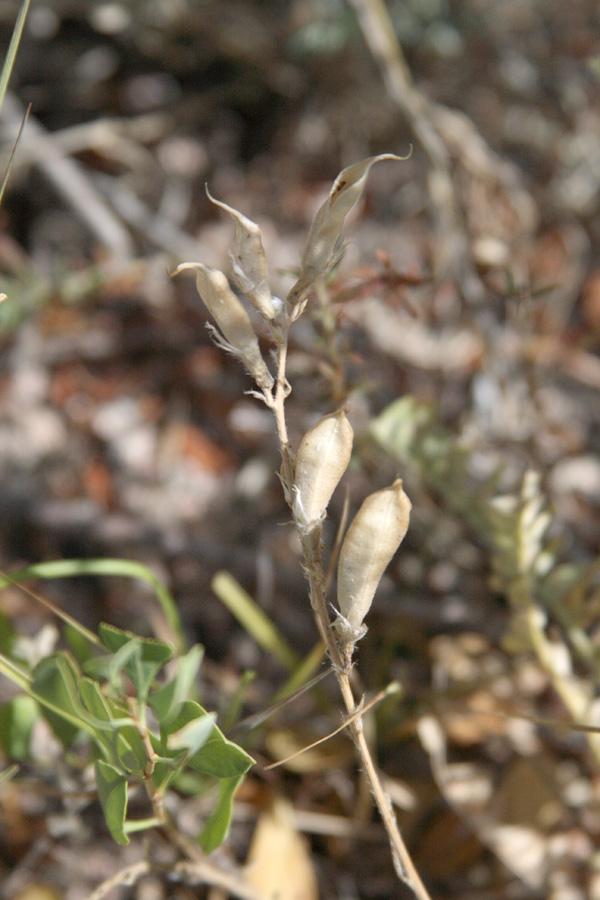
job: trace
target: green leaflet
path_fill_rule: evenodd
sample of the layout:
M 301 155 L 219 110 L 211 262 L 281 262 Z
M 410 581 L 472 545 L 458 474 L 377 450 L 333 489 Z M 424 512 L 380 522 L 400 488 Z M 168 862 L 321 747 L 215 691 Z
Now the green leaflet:
M 176 675 L 168 682 L 151 693 L 148 703 L 161 726 L 166 726 L 178 713 L 182 703 L 193 695 L 194 684 L 202 661 L 204 650 L 200 645 L 194 645 L 186 654 L 178 658 Z
M 102 743 L 113 762 L 117 762 L 126 770 L 133 773 L 139 773 L 143 772 L 147 763 L 147 754 L 142 740 L 137 730 L 120 712 L 102 693 L 98 684 L 93 679 L 84 677 L 80 680 L 79 689 L 84 705 L 96 719 L 107 723 L 108 727 L 104 730 L 98 730 L 99 741 Z
M 0 708 L 0 743 L 5 753 L 6 757 L 12 760 L 25 760 L 29 754 L 30 739 L 33 726 L 39 715 L 39 707 L 33 698 L 24 694 L 15 697 L 3 704 Z
M 129 843 L 129 839 L 124 830 L 127 807 L 127 779 L 116 767 L 102 760 L 97 760 L 95 764 L 95 773 L 99 799 L 107 826 L 113 838 L 118 844 L 125 845 Z
M 255 761 L 238 745 L 228 740 L 214 723 L 214 717 L 206 712 L 199 704 L 193 701 L 185 701 L 175 719 L 170 722 L 168 728 L 162 729 L 163 743 L 169 750 L 176 749 L 171 743 L 171 736 L 180 733 L 193 722 L 200 724 L 198 720 L 210 717 L 211 728 L 202 733 L 203 741 L 201 747 L 186 760 L 186 765 L 207 775 L 211 775 L 220 779 L 227 779 L 244 774 Z
M 219 787 L 219 797 L 213 811 L 207 820 L 198 840 L 206 853 L 210 853 L 218 847 L 224 841 L 227 836 L 232 816 L 234 795 L 243 779 L 243 774 L 237 777 L 221 780 Z
M 55 733 L 65 747 L 70 745 L 79 731 L 83 730 L 98 740 L 97 731 L 81 701 L 78 688 L 80 674 L 71 658 L 65 652 L 57 652 L 41 660 L 33 671 L 30 694 L 42 705 L 43 713 Z
M 115 654 L 121 651 L 127 656 L 127 661 L 123 661 L 123 669 L 131 679 L 137 693 L 140 703 L 145 703 L 151 685 L 163 665 L 170 660 L 173 654 L 173 649 L 170 645 L 151 638 L 143 638 L 102 622 L 99 627 L 99 634 L 103 644 L 110 652 Z

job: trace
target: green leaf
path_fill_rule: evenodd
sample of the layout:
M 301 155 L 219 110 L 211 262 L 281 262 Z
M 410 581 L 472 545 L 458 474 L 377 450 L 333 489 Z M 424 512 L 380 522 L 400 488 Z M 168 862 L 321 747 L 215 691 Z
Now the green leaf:
M 117 756 L 122 766 L 128 771 L 134 773 L 142 773 L 147 765 L 148 759 L 146 751 L 141 737 L 134 726 L 122 726 L 119 730 L 117 737 L 116 748 Z
M 189 723 L 201 717 L 205 717 L 209 714 L 197 701 L 187 700 L 180 704 L 177 714 L 165 723 L 161 723 L 160 729 L 162 745 L 165 749 L 168 745 L 168 740 L 169 736 L 179 731 Z
M 177 770 L 167 765 L 163 762 L 156 762 L 152 775 L 152 780 L 155 790 L 160 794 L 164 794 L 164 793 L 168 786 L 177 774 Z
M 113 714 L 108 701 L 102 693 L 97 682 L 90 678 L 85 676 L 80 679 L 78 686 L 81 698 L 87 710 L 99 719 L 108 722 L 113 719 Z
M 23 31 L 30 3 L 30 0 L 24 0 L 21 4 L 15 25 L 12 34 L 11 39 L 4 63 L 0 75 L 0 107 L 1 107 L 8 84 L 12 71 L 18 48 Z
M 209 738 L 214 727 L 216 717 L 216 713 L 205 713 L 188 722 L 180 729 L 169 734 L 168 741 L 168 746 L 170 750 L 179 750 L 184 749 L 192 755 L 196 753 L 205 745 Z
M 14 630 L 10 621 L 4 612 L 0 610 L 0 652 L 7 654 L 11 654 L 16 635 Z
M 232 778 L 220 780 L 219 789 L 219 797 L 212 813 L 207 820 L 198 839 L 204 851 L 208 854 L 217 848 L 227 837 L 232 816 L 234 795 L 243 779 L 243 775 Z
M 256 761 L 238 745 L 226 738 L 215 725 L 211 737 L 196 754 L 188 759 L 186 764 L 192 768 L 203 773 L 214 776 L 220 779 L 226 779 L 244 775 Z
M 96 719 L 106 723 L 110 727 L 104 730 L 98 729 L 99 739 L 115 762 L 119 762 L 123 768 L 132 773 L 142 773 L 147 763 L 147 754 L 142 740 L 136 728 L 128 722 L 120 722 L 119 720 L 127 717 L 112 703 L 103 695 L 97 683 L 93 679 L 84 677 L 80 680 L 79 689 L 85 707 Z
M 4 703 L 0 708 L 0 742 L 7 758 L 14 760 L 25 760 L 29 755 L 30 740 L 33 726 L 39 715 L 39 706 L 32 697 L 25 695 L 19 695 Z
M 148 704 L 161 725 L 165 725 L 177 715 L 183 702 L 189 699 L 202 661 L 204 650 L 200 645 L 194 645 L 185 655 L 178 658 L 176 675 L 173 679 L 153 692 L 149 698 Z
M 78 683 L 80 675 L 74 663 L 66 653 L 60 651 L 42 659 L 32 672 L 31 695 L 42 704 L 44 716 L 64 746 L 70 746 L 79 730 L 84 730 L 96 739 L 100 738 L 79 698 Z
M 114 749 L 123 768 L 130 772 L 139 773 L 143 772 L 148 762 L 148 754 L 140 733 L 135 725 L 126 721 L 121 724 L 117 724 L 118 729 Z M 117 720 L 121 717 L 122 712 L 115 703 L 109 701 L 113 714 Z
M 123 685 L 123 673 L 126 672 L 129 674 L 128 665 L 135 657 L 140 655 L 140 646 L 138 640 L 134 639 L 124 644 L 120 649 L 113 653 L 99 659 L 99 665 L 95 672 L 93 666 L 89 670 L 93 678 L 100 674 L 100 680 L 107 680 L 116 694 L 121 694 L 125 693 Z
M 90 643 L 86 636 L 69 624 L 66 624 L 64 631 L 64 638 L 72 654 L 78 665 L 82 667 L 88 662 L 96 658 L 97 649 Z
M 157 792 L 163 794 L 172 781 L 181 775 L 187 755 L 185 751 L 179 751 L 172 758 L 166 761 L 164 757 L 155 762 L 155 766 L 152 775 L 152 781 Z
M 166 643 L 150 638 L 144 638 L 102 622 L 99 627 L 99 635 L 105 647 L 114 654 L 122 650 L 126 654 L 131 653 L 131 657 L 123 667 L 130 678 L 141 702 L 145 702 L 151 685 L 160 669 L 170 660 L 173 654 L 173 648 Z
M 95 764 L 95 773 L 99 799 L 106 822 L 111 835 L 118 844 L 125 845 L 129 844 L 129 839 L 124 830 L 124 826 L 127 809 L 127 779 L 116 767 L 102 760 L 97 760 Z
M 101 692 L 97 683 L 93 680 L 84 676 L 79 682 L 79 690 L 82 701 L 86 708 L 96 719 L 110 723 L 113 718 L 112 712 L 106 699 Z M 114 742 L 114 735 L 109 731 L 103 731 L 98 729 L 98 738 L 110 755 L 115 755 Z
M 124 690 L 123 681 L 124 673 L 123 668 L 131 658 L 135 651 L 134 645 L 130 643 L 116 653 L 106 653 L 91 657 L 82 663 L 82 669 L 85 675 L 89 676 L 98 683 L 108 682 L 114 694 L 122 694 Z
M 214 776 L 221 779 L 227 779 L 245 774 L 254 763 L 253 759 L 240 747 L 226 738 L 218 727 L 213 722 L 211 732 L 201 748 L 186 760 L 186 765 L 205 774 Z M 163 746 L 173 749 L 169 736 L 182 731 L 188 724 L 201 718 L 209 715 L 199 704 L 193 701 L 184 701 L 178 714 L 166 728 L 161 729 L 161 735 L 163 739 Z

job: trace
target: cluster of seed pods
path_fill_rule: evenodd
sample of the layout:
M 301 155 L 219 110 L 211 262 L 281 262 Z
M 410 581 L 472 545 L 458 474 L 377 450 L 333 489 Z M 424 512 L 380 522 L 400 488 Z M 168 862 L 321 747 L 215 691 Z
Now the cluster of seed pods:
M 339 556 L 337 576 L 338 631 L 345 644 L 353 643 L 365 633 L 363 621 L 369 610 L 379 582 L 405 535 L 408 528 L 411 504 L 403 488 L 402 479 L 397 479 L 393 484 L 368 496 L 364 501 L 346 533 Z M 332 495 L 349 464 L 352 448 L 353 432 L 344 409 L 323 418 L 305 434 L 298 449 L 295 472 L 293 513 L 299 528 L 307 532 L 320 527 Z
M 231 216 L 235 224 L 234 248 L 230 254 L 233 280 L 237 288 L 255 308 L 265 321 L 274 346 L 279 338 L 282 322 L 289 326 L 302 312 L 309 294 L 335 263 L 339 255 L 340 237 L 346 216 L 361 194 L 371 166 L 381 159 L 400 159 L 392 154 L 382 154 L 345 168 L 337 177 L 326 200 L 317 212 L 310 229 L 302 258 L 299 276 L 285 303 L 271 294 L 266 260 L 259 226 L 230 206 L 209 196 L 212 202 Z M 391 485 L 367 497 L 350 525 L 340 550 L 337 577 L 338 618 L 336 628 L 343 646 L 351 646 L 366 630 L 363 623 L 381 578 L 407 531 L 411 506 L 400 478 Z M 352 454 L 353 430 L 343 409 L 323 417 L 304 436 L 297 451 L 292 488 L 292 510 L 297 527 L 302 535 L 319 534 L 332 495 L 348 466 Z M 213 329 L 218 344 L 239 358 L 267 400 L 276 382 L 261 353 L 257 336 L 246 308 L 231 288 L 225 274 L 200 263 L 182 263 L 173 274 L 188 270 L 195 271 L 197 290 L 220 330 Z

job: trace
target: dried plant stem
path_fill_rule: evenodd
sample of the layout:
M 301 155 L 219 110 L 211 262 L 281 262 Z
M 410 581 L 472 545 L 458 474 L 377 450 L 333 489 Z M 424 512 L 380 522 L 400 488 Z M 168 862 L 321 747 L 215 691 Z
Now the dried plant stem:
M 340 565 L 349 557 L 350 565 L 344 565 L 344 579 L 338 578 L 345 591 L 338 595 L 339 617 L 333 625 L 327 606 L 325 577 L 321 556 L 322 524 L 330 498 L 350 462 L 353 432 L 342 408 L 322 418 L 303 437 L 296 457 L 290 445 L 285 415 L 285 401 L 291 389 L 286 376 L 289 329 L 302 313 L 310 295 L 316 291 L 339 259 L 340 239 L 347 214 L 359 199 L 371 167 L 380 161 L 402 159 L 394 154 L 384 153 L 364 159 L 343 169 L 334 181 L 328 196 L 314 217 L 303 252 L 297 280 L 284 302 L 270 294 L 267 265 L 259 226 L 223 202 L 212 200 L 233 217 L 237 225 L 232 259 L 236 284 L 266 320 L 277 368 L 276 380 L 265 364 L 250 318 L 223 273 L 198 263 L 182 263 L 175 271 L 195 270 L 197 289 L 220 329 L 213 334 L 219 345 L 240 359 L 258 387 L 252 393 L 274 413 L 282 460 L 280 474 L 284 495 L 301 540 L 312 608 L 338 683 L 348 717 L 345 723 L 352 735 L 365 774 L 388 833 L 397 874 L 413 891 L 418 900 L 431 900 L 413 864 L 394 817 L 390 797 L 382 785 L 363 730 L 364 702 L 356 702 L 350 681 L 354 643 L 366 631 L 362 623 L 384 569 L 405 535 L 411 503 L 403 492 L 400 478 L 384 491 L 376 492 L 365 500 L 347 534 L 340 551 Z
M 321 535 L 323 529 L 319 526 L 306 533 L 300 533 L 302 547 L 309 587 L 309 596 L 311 604 L 321 636 L 324 642 L 332 665 L 336 673 L 349 670 L 349 661 L 344 661 L 330 622 L 324 588 L 325 582 L 321 558 Z M 351 706 L 347 711 L 354 711 L 354 698 L 350 690 Z
M 141 860 L 122 869 L 103 882 L 88 896 L 87 900 L 101 900 L 116 887 L 121 885 L 132 886 L 144 876 L 153 872 L 162 872 L 171 879 L 188 883 L 205 884 L 218 888 L 227 894 L 240 900 L 266 900 L 255 891 L 250 885 L 235 874 L 224 871 L 206 860 L 180 861 L 167 868 L 152 865 L 151 860 Z
M 141 860 L 120 870 L 112 875 L 98 886 L 92 893 L 88 895 L 87 900 L 101 900 L 114 888 L 122 885 L 127 886 L 133 886 L 142 877 L 150 872 L 150 863 L 146 860 Z
M 450 181 L 450 161 L 448 152 L 430 120 L 426 98 L 415 88 L 410 71 L 395 33 L 394 28 L 383 0 L 349 0 L 354 8 L 366 42 L 372 55 L 379 67 L 389 97 L 407 118 L 417 138 L 426 152 L 432 166 L 440 172 Z M 453 191 L 449 186 L 449 192 L 445 199 L 448 204 L 447 211 L 452 214 L 450 203 Z
M 412 888 L 418 900 L 431 900 L 429 895 L 413 863 L 398 826 L 389 797 L 382 784 L 363 730 L 362 715 L 354 718 L 349 727 L 357 752 L 388 835 L 397 872 L 400 878 Z M 327 609 L 323 588 L 325 581 L 320 558 L 321 527 L 302 537 L 302 542 L 309 583 L 310 598 L 320 632 L 325 642 L 337 678 L 340 691 L 347 713 L 353 716 L 357 711 L 357 705 L 350 682 L 350 659 L 344 659 L 337 642 Z
M 290 447 L 285 416 L 285 400 L 289 393 L 290 388 L 286 378 L 286 372 L 289 326 L 289 319 L 283 323 L 277 338 L 277 379 L 274 393 L 265 394 L 265 401 L 268 407 L 272 410 L 275 417 L 282 459 L 281 479 L 286 501 L 291 508 L 293 500 L 293 494 L 292 490 L 294 469 L 294 458 Z
M 316 622 L 334 670 L 346 712 L 354 718 L 348 726 L 359 758 L 389 838 L 393 858 L 398 877 L 410 887 L 418 900 L 432 900 L 415 867 L 400 831 L 393 811 L 390 798 L 382 784 L 363 730 L 362 715 L 356 715 L 360 708 L 356 701 L 350 681 L 351 659 L 352 648 L 340 645 L 329 615 L 325 591 L 326 580 L 323 570 L 321 554 L 321 543 L 322 529 L 320 523 L 309 530 L 299 526 L 298 531 L 301 541 L 307 578 L 309 585 L 309 595 Z M 278 373 L 275 394 L 271 403 L 266 402 L 274 411 L 282 455 L 281 478 L 286 499 L 291 508 L 293 503 L 294 469 L 294 459 L 289 444 L 284 405 L 288 390 L 285 369 L 287 349 L 287 334 L 285 345 L 278 348 Z
M 435 122 L 436 108 L 414 84 L 387 9 L 383 0 L 349 0 L 355 11 L 367 46 L 379 68 L 389 98 L 405 117 L 429 161 L 431 167 L 428 180 L 430 198 L 437 236 L 437 268 L 442 273 L 455 267 L 464 292 L 471 301 L 480 301 L 483 289 L 470 258 L 467 239 L 452 179 L 451 158 L 444 140 Z
M 302 754 L 322 744 L 349 727 L 356 719 L 363 716 L 392 692 L 395 692 L 399 686 L 397 682 L 392 682 L 388 687 L 382 690 L 373 698 L 368 703 L 359 705 L 354 713 L 349 715 L 338 727 L 328 734 L 318 739 L 307 746 L 295 751 L 285 758 L 264 767 L 264 771 L 269 771 L 288 763 Z

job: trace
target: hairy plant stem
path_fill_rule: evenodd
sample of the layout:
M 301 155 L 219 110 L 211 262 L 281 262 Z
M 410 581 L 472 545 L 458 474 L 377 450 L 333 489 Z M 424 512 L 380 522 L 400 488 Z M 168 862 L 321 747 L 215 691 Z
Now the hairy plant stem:
M 382 784 L 365 735 L 361 715 L 355 715 L 360 709 L 362 700 L 357 704 L 350 681 L 352 646 L 341 646 L 328 612 L 325 590 L 326 579 L 323 570 L 321 551 L 322 528 L 320 524 L 308 530 L 295 522 L 301 541 L 309 589 L 309 596 L 318 629 L 324 642 L 335 674 L 347 714 L 355 717 L 348 726 L 362 767 L 367 778 L 375 801 L 388 835 L 397 876 L 412 889 L 417 900 L 432 900 L 415 867 L 400 831 L 393 811 L 390 798 Z M 286 500 L 293 513 L 294 479 L 294 457 L 289 444 L 284 405 L 289 388 L 285 373 L 287 354 L 287 328 L 284 343 L 278 346 L 278 372 L 275 394 L 268 403 L 275 416 L 282 457 L 281 479 Z

